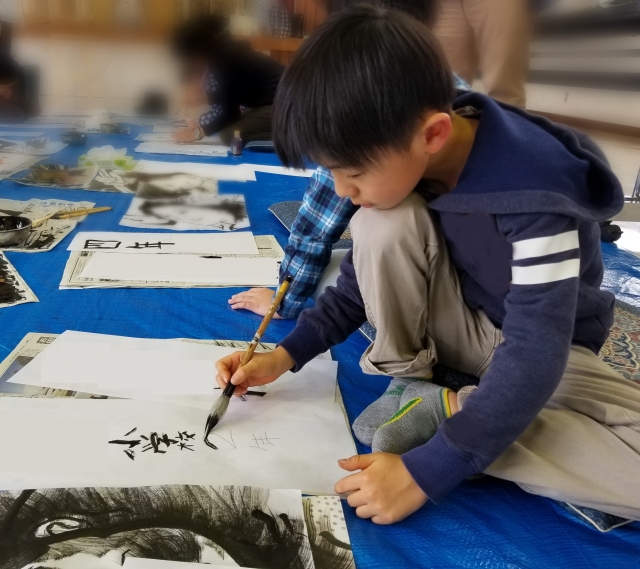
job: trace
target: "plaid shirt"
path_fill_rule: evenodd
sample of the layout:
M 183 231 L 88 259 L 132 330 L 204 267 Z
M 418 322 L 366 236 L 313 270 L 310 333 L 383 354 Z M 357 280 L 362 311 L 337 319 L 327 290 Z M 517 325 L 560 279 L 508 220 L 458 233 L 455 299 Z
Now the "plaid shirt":
M 284 318 L 296 318 L 304 308 L 309 298 L 315 291 L 330 260 L 333 244 L 338 241 L 348 226 L 352 217 L 358 209 L 349 198 L 341 198 L 336 194 L 333 176 L 330 170 L 319 166 L 311 179 L 310 184 L 305 193 L 301 207 L 291 229 L 291 233 L 285 251 L 285 257 L 281 265 L 280 276 L 281 281 L 288 275 L 293 276 L 293 281 L 277 313 Z M 471 90 L 466 82 L 454 75 L 456 91 L 460 94 Z

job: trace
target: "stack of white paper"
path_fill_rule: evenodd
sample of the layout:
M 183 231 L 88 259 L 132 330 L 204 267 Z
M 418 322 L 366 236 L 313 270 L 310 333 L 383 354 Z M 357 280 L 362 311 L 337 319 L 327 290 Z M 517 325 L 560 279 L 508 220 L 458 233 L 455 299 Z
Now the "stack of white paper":
M 274 236 L 253 236 L 254 244 L 252 248 L 246 239 L 251 233 L 202 234 L 134 233 L 113 233 L 80 234 L 97 236 L 88 238 L 79 235 L 70 246 L 71 253 L 66 265 L 60 285 L 60 289 L 97 288 L 175 288 L 249 286 L 278 286 L 279 264 L 285 255 Z M 169 254 L 174 246 L 182 254 Z M 238 235 L 237 239 L 224 239 Z M 257 250 L 258 254 L 249 253 Z
M 78 232 L 67 249 L 71 251 L 98 251 L 102 253 L 133 254 L 190 254 L 213 255 L 258 255 L 259 251 L 252 232 L 220 233 L 173 234 L 112 232 Z
M 12 378 L 11 382 L 37 385 L 74 386 L 73 389 L 134 399 L 80 400 L 0 398 L 0 429 L 13 435 L 0 439 L 0 487 L 6 489 L 94 486 L 130 486 L 168 484 L 254 485 L 269 488 L 299 488 L 307 493 L 332 494 L 335 482 L 344 475 L 336 460 L 352 455 L 355 449 L 341 407 L 335 402 L 336 362 L 313 360 L 299 374 L 287 374 L 264 388 L 266 396 L 247 395 L 245 400 L 233 398 L 223 419 L 204 443 L 203 436 L 209 409 L 221 392 L 215 389 L 214 362 L 231 350 L 209 345 L 167 340 L 137 339 L 66 331 Z
M 212 178 L 221 181 L 256 181 L 255 172 L 255 165 L 247 164 L 228 165 L 226 164 L 213 164 L 182 162 L 165 162 L 146 160 L 139 160 L 135 165 L 134 173 L 141 173 L 158 175 L 158 179 L 154 180 L 157 183 L 161 183 L 163 175 L 167 174 L 191 176 L 197 176 L 203 178 Z
M 220 145 L 210 145 L 186 144 L 163 142 L 142 142 L 135 150 L 135 152 L 144 153 L 171 154 L 193 155 L 200 156 L 227 156 L 229 151 L 228 147 Z
M 100 395 L 178 403 L 208 409 L 213 402 L 200 396 L 218 393 L 215 377 L 215 362 L 237 350 L 232 347 L 224 347 L 203 343 L 194 343 L 171 339 L 144 339 L 70 331 L 66 331 L 7 382 L 26 385 L 85 392 Z M 335 361 L 315 359 L 297 374 L 288 373 L 266 389 L 270 393 L 274 393 L 283 401 L 335 403 L 337 365 Z
M 279 266 L 284 254 L 273 236 L 254 236 L 249 232 L 214 234 L 210 233 L 188 234 L 104 232 L 89 232 L 77 234 L 68 249 L 72 252 L 63 276 L 60 288 L 107 287 L 170 287 L 277 286 L 279 279 Z

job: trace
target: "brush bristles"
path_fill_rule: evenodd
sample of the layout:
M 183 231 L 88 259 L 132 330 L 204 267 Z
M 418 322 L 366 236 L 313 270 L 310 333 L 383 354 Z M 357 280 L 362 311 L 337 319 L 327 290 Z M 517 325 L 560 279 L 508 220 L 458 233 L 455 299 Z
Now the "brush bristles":
M 212 409 L 208 417 L 206 426 L 205 439 L 206 439 L 211 431 L 222 419 L 228 408 L 231 397 L 225 395 L 221 395 L 216 403 Z

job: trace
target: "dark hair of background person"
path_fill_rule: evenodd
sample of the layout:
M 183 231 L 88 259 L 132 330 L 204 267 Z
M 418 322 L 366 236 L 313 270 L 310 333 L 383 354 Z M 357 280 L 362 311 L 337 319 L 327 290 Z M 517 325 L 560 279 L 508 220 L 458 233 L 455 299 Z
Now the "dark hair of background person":
M 417 19 L 428 26 L 432 26 L 435 22 L 440 6 L 441 0 L 374 0 L 369 2 L 377 6 L 400 11 L 405 13 Z M 350 7 L 363 3 L 363 0 L 318 0 L 328 16 L 332 16 L 338 12 Z
M 187 20 L 175 28 L 171 42 L 171 46 L 174 54 L 181 59 L 193 57 L 209 57 L 220 39 L 227 36 L 227 24 L 224 17 L 212 15 L 195 17 Z
M 420 121 L 428 110 L 449 112 L 455 96 L 452 74 L 438 42 L 428 28 L 413 18 L 400 12 L 370 5 L 359 5 L 339 12 L 320 26 L 295 54 L 280 83 L 274 104 L 274 143 L 277 154 L 287 167 L 303 168 L 306 159 L 326 165 L 360 168 L 367 166 L 387 150 L 406 150 Z

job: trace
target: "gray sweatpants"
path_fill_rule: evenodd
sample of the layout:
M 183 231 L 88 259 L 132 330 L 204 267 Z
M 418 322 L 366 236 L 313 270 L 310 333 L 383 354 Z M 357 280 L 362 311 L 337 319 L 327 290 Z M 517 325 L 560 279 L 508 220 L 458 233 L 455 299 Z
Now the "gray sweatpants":
M 377 329 L 376 339 L 364 353 L 360 364 L 365 373 L 428 378 L 435 362 L 482 378 L 502 337 L 483 312 L 470 309 L 463 300 L 457 274 L 450 262 L 444 239 L 433 224 L 424 200 L 414 193 L 392 210 L 360 209 L 353 218 L 354 264 L 368 319 Z M 640 386 L 622 377 L 587 349 L 573 346 L 562 381 L 544 408 L 527 429 L 485 472 L 493 476 L 515 482 L 529 492 L 596 509 L 626 518 L 640 520 Z

